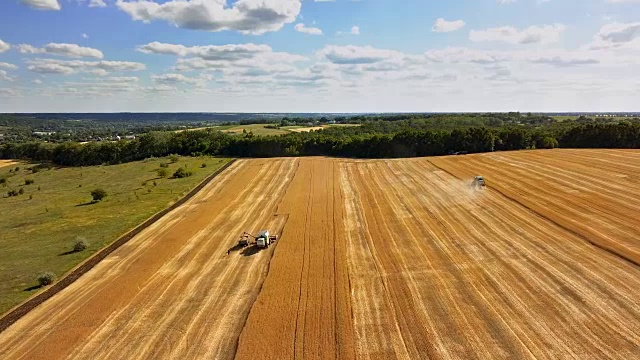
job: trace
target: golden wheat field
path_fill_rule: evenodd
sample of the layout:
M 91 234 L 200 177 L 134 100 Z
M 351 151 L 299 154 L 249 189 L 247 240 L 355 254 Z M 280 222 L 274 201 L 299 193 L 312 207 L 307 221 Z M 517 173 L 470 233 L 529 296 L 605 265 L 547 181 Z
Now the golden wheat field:
M 24 316 L 0 335 L 0 359 L 233 359 L 443 359 L 478 358 L 531 359 L 588 358 L 630 359 L 640 357 L 640 181 L 640 151 L 610 150 L 551 150 L 392 160 L 360 160 L 323 158 L 239 159 L 195 196 L 119 248 L 80 279 Z M 242 232 L 256 233 L 263 228 L 279 235 L 278 241 L 268 249 L 235 247 Z M 475 174 L 484 176 L 488 185 L 483 191 L 470 185 Z

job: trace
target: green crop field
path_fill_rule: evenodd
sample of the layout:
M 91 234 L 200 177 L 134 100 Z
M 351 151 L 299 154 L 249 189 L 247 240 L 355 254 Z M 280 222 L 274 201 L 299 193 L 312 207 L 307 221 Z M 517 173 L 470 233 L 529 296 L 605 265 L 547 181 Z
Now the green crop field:
M 117 165 L 69 168 L 42 169 L 36 173 L 29 169 L 37 165 L 21 163 L 0 168 L 0 179 L 6 179 L 4 184 L 0 184 L 0 247 L 0 314 L 5 312 L 38 291 L 36 278 L 40 272 L 50 271 L 60 277 L 76 265 L 129 230 L 177 200 L 209 175 L 229 161 L 225 158 L 201 157 L 178 157 L 173 159 L 159 158 Z M 91 191 L 100 187 L 108 193 L 103 201 L 92 203 Z M 87 250 L 75 253 L 70 251 L 78 238 L 84 239 L 90 244 Z M 170 178 L 179 166 L 194 173 L 190 177 L 175 179 Z M 158 170 L 161 164 L 166 164 L 167 177 L 158 177 Z M 16 196 L 7 196 L 11 190 L 24 192 Z M 25 180 L 34 180 L 27 186 Z

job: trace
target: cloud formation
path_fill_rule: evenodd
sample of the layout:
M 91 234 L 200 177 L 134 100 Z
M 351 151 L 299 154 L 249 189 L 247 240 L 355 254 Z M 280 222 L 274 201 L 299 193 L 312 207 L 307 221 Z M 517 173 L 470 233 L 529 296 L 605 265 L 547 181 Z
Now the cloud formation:
M 471 30 L 469 34 L 469 40 L 476 42 L 503 42 L 513 44 L 545 44 L 558 42 L 561 34 L 565 30 L 565 26 L 560 24 L 551 25 L 531 26 L 521 30 L 511 26 L 507 26 L 482 30 Z
M 38 48 L 28 44 L 21 44 L 16 46 L 21 54 L 43 54 L 56 55 L 74 58 L 79 58 L 86 57 L 100 59 L 104 57 L 101 51 L 93 48 L 83 47 L 76 44 L 56 43 L 49 43 L 42 48 Z
M 39 10 L 61 10 L 61 7 L 58 1 L 59 0 L 20 0 L 20 2 L 32 8 Z
M 174 0 L 160 4 L 147 0 L 131 1 L 117 0 L 116 4 L 118 8 L 130 15 L 134 20 L 147 22 L 162 20 L 181 28 L 206 31 L 213 31 L 234 30 L 246 34 L 262 34 L 267 32 L 280 30 L 285 24 L 294 22 L 300 12 L 301 6 L 301 0 L 238 0 L 229 6 L 226 0 Z
M 97 75 L 105 75 L 112 72 L 131 71 L 141 71 L 146 69 L 145 65 L 137 62 L 121 61 L 86 61 L 74 60 L 70 61 L 50 59 L 34 59 L 26 62 L 30 65 L 26 68 L 30 71 L 43 74 L 58 74 L 67 75 L 80 72 L 91 73 Z
M 450 32 L 458 30 L 465 26 L 465 22 L 462 20 L 448 21 L 442 18 L 437 19 L 432 28 L 432 31 L 441 33 L 446 32 Z

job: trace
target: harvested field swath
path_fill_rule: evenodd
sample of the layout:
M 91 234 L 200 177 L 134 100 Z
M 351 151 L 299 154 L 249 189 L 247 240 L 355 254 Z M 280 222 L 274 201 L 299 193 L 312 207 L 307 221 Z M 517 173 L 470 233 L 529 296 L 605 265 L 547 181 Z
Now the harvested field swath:
M 474 175 L 484 175 L 491 187 L 573 232 L 577 233 L 596 245 L 630 260 L 636 264 L 640 264 L 640 181 L 640 152 L 632 150 L 562 150 L 549 151 L 529 151 L 487 154 L 458 157 L 433 158 L 432 162 L 460 178 L 470 178 Z
M 239 161 L 203 189 L 199 194 L 117 250 L 95 268 L 69 287 L 31 312 L 0 335 L 0 359 L 112 359 L 135 358 L 229 358 L 233 356 L 235 345 L 245 319 L 267 270 L 272 249 L 256 253 L 250 248 L 234 251 L 227 257 L 227 250 L 235 245 L 238 236 L 244 231 L 256 232 L 264 227 L 280 232 L 287 218 L 276 213 L 277 204 L 294 173 L 296 160 L 289 159 L 265 161 Z
M 287 193 L 277 211 L 289 214 L 289 218 L 271 263 L 269 273 L 241 336 L 237 355 L 237 359 L 286 359 L 295 358 L 318 359 L 336 358 L 347 359 L 353 357 L 353 344 L 344 227 L 338 162 L 329 159 L 315 158 L 303 158 Z
M 348 255 L 357 356 L 364 359 L 417 358 L 612 358 L 627 359 L 638 355 L 640 341 L 640 268 L 598 248 L 513 201 L 492 190 L 476 192 L 468 184 L 435 167 L 427 159 L 395 161 L 342 162 L 349 246 Z

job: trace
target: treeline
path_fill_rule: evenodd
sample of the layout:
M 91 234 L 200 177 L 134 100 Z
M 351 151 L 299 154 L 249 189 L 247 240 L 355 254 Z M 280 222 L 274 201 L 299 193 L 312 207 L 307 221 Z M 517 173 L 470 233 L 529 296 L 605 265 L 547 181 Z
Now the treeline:
M 307 133 L 294 133 L 278 136 L 229 135 L 218 131 L 164 132 L 151 132 L 131 141 L 101 142 L 82 144 L 71 142 L 56 144 L 37 142 L 0 145 L 0 158 L 11 159 L 28 159 L 36 161 L 49 161 L 66 166 L 80 166 L 121 163 L 172 154 L 244 157 L 314 156 L 314 155 L 364 158 L 385 158 L 445 155 L 456 153 L 473 153 L 510 150 L 563 147 L 582 148 L 640 148 L 640 125 L 626 122 L 615 124 L 598 124 L 578 125 L 558 134 L 543 128 L 508 127 L 495 129 L 480 127 L 449 130 L 427 130 L 407 128 L 401 131 L 386 133 L 381 132 L 357 133 L 333 131 L 319 131 Z

